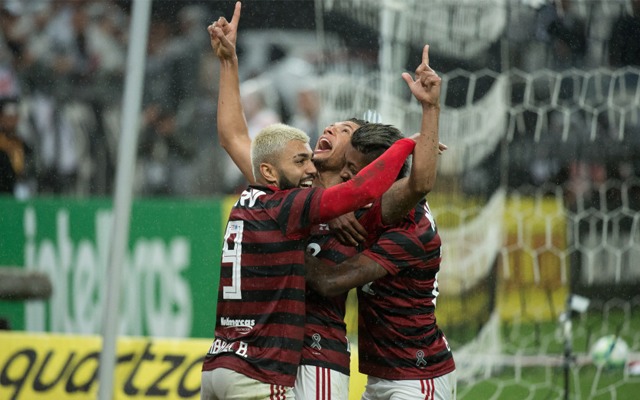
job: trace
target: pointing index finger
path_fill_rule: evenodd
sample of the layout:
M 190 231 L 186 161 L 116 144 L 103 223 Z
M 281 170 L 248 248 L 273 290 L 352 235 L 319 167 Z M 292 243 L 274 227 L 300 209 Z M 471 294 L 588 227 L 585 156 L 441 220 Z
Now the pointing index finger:
M 429 46 L 428 44 L 424 46 L 422 56 L 422 61 L 424 65 L 429 66 Z
M 231 24 L 233 24 L 237 25 L 238 22 L 240 18 L 241 12 L 241 2 L 239 1 L 237 1 L 235 5 L 235 7 L 231 22 Z

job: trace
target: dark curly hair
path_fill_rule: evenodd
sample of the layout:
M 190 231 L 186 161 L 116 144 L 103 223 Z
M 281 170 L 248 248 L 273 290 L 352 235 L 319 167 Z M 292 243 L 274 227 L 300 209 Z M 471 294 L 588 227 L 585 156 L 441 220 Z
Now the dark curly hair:
M 357 150 L 365 155 L 370 162 L 376 159 L 394 143 L 398 140 L 405 137 L 400 130 L 393 126 L 379 123 L 364 123 L 357 129 L 354 132 L 351 139 L 351 145 Z M 410 164 L 408 158 L 399 173 L 398 179 L 402 178 L 408 175 Z

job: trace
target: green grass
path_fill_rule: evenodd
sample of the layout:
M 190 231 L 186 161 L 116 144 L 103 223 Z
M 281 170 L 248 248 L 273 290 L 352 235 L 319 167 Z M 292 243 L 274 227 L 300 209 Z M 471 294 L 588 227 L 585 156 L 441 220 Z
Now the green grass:
M 533 367 L 531 368 L 523 368 L 520 374 L 520 378 L 516 378 L 516 371 L 512 368 L 506 368 L 500 373 L 489 379 L 476 381 L 472 384 L 458 383 L 458 399 L 501 399 L 508 400 L 527 399 L 538 400 L 565 399 L 565 384 L 564 371 L 562 367 Z M 593 365 L 578 367 L 573 367 L 570 373 L 568 399 L 585 399 L 602 400 L 606 399 L 635 400 L 640 397 L 640 376 L 624 378 L 623 369 L 604 370 L 598 375 L 597 370 Z
M 471 382 L 458 382 L 458 399 L 550 400 L 563 399 L 580 400 L 584 399 L 595 400 L 613 399 L 618 400 L 633 400 L 640 399 L 640 376 L 625 376 L 623 368 L 598 370 L 595 365 L 588 363 L 571 363 L 569 378 L 568 396 L 565 398 L 565 371 L 563 365 L 526 367 L 518 369 L 506 367 L 492 374 L 490 378 L 477 378 Z M 626 313 L 622 310 L 606 313 L 592 310 L 585 314 L 574 318 L 572 332 L 574 355 L 585 361 L 590 347 L 599 337 L 609 334 L 618 334 L 631 348 L 637 355 L 640 351 L 640 319 L 637 311 L 630 313 L 628 308 Z M 501 334 L 504 354 L 513 354 L 557 356 L 558 363 L 563 360 L 564 343 L 558 321 L 515 323 L 503 322 Z

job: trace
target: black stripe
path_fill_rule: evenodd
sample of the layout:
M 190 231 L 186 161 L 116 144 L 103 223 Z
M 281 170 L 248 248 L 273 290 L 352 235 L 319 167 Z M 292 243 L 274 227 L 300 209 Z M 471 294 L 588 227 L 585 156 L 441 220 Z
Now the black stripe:
M 278 348 L 290 350 L 301 350 L 303 343 L 302 341 L 294 339 L 277 336 L 262 336 L 254 338 L 256 340 L 252 340 L 250 344 L 263 348 Z M 242 341 L 242 338 L 237 339 Z
M 312 193 L 319 189 L 315 188 L 305 189 L 309 192 L 304 202 L 304 208 L 300 217 L 300 224 L 299 226 L 303 227 L 307 227 L 311 225 L 310 212 L 311 208 L 311 204 L 314 197 Z
M 418 307 L 414 306 L 410 307 L 400 307 L 388 308 L 388 307 L 383 310 L 378 309 L 381 307 L 374 307 L 372 304 L 370 307 L 375 310 L 376 315 L 401 316 L 413 316 L 418 315 L 433 314 L 435 310 L 435 306 L 432 305 L 424 307 Z M 383 291 L 376 288 L 376 295 L 385 298 L 390 297 L 394 297 L 399 298 L 393 290 L 387 290 Z M 384 324 L 384 321 L 378 321 L 378 323 Z M 435 296 L 429 296 L 432 298 Z
M 411 279 L 422 281 L 427 281 L 434 280 L 437 272 L 439 271 L 439 268 L 407 268 L 400 271 L 396 276 L 400 278 Z M 429 257 L 429 254 L 426 256 L 430 259 L 434 257 Z M 436 253 L 439 254 L 439 251 Z
M 242 266 L 242 277 L 245 278 L 271 277 L 278 276 L 290 276 L 294 274 L 298 276 L 302 276 L 306 273 L 300 264 L 284 264 L 282 265 L 252 266 Z M 225 267 L 220 269 L 220 278 L 232 278 L 233 269 L 229 267 Z
M 432 330 L 435 328 L 435 324 L 431 324 L 424 326 L 418 326 L 402 328 L 396 328 L 396 331 L 400 334 L 407 337 L 419 337 L 426 331 Z M 435 340 L 428 336 L 428 342 L 431 343 Z M 415 345 L 415 341 L 410 342 Z
M 335 249 L 329 249 L 327 250 L 323 250 L 319 253 L 318 253 L 316 257 L 323 260 L 327 260 L 337 264 L 347 259 L 347 257 L 342 251 Z
M 338 322 L 334 320 L 330 320 L 325 317 L 320 317 L 311 314 L 307 314 L 307 325 L 317 325 L 325 327 L 328 329 L 339 330 L 345 331 L 346 329 L 343 321 Z M 337 315 L 337 310 L 334 310 L 334 307 L 327 307 L 334 311 Z M 325 304 L 330 305 L 329 302 Z
M 294 251 L 304 250 L 305 244 L 302 240 L 288 240 L 286 241 L 278 241 L 266 243 L 264 242 L 258 242 L 250 243 L 242 241 L 242 254 L 273 254 L 284 253 Z
M 264 290 L 242 290 L 242 298 L 243 302 L 273 302 L 276 298 L 279 300 L 295 300 L 305 302 L 305 289 L 298 289 L 282 288 L 284 289 Z
M 436 235 L 437 231 L 433 229 L 426 229 L 426 231 L 420 235 L 418 237 L 421 242 L 421 243 L 425 244 L 430 242 Z
M 394 244 L 401 247 L 407 254 L 415 259 L 419 259 L 424 260 L 425 257 L 424 250 L 422 243 L 417 243 L 407 238 L 404 232 L 400 232 L 394 231 L 395 232 L 385 233 L 383 237 L 385 239 L 391 240 Z M 383 247 L 376 244 L 372 247 L 377 253 L 379 248 L 384 251 Z M 401 262 L 404 264 L 403 260 L 395 259 L 390 259 L 396 263 Z

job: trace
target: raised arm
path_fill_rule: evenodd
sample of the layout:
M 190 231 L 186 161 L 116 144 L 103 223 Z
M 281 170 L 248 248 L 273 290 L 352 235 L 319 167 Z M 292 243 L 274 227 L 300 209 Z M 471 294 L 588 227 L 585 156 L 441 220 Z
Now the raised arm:
M 429 67 L 429 46 L 425 45 L 422 56 L 422 62 L 415 71 L 415 80 L 407 73 L 403 73 L 402 76 L 414 96 L 420 103 L 422 107 L 422 113 L 421 130 L 416 139 L 416 146 L 414 150 L 411 171 L 409 177 L 399 181 L 388 191 L 384 195 L 382 199 L 382 221 L 386 224 L 392 224 L 399 221 L 408 212 L 429 192 L 433 189 L 436 180 L 438 153 L 447 147 L 439 143 L 439 123 L 441 78 Z
M 217 123 L 219 142 L 250 183 L 255 183 L 251 166 L 250 149 L 251 140 L 241 102 L 238 63 L 236 48 L 237 30 L 241 12 L 241 2 L 236 2 L 233 16 L 230 23 L 223 16 L 207 27 L 212 48 L 215 54 L 220 61 L 220 76 L 218 100 Z

